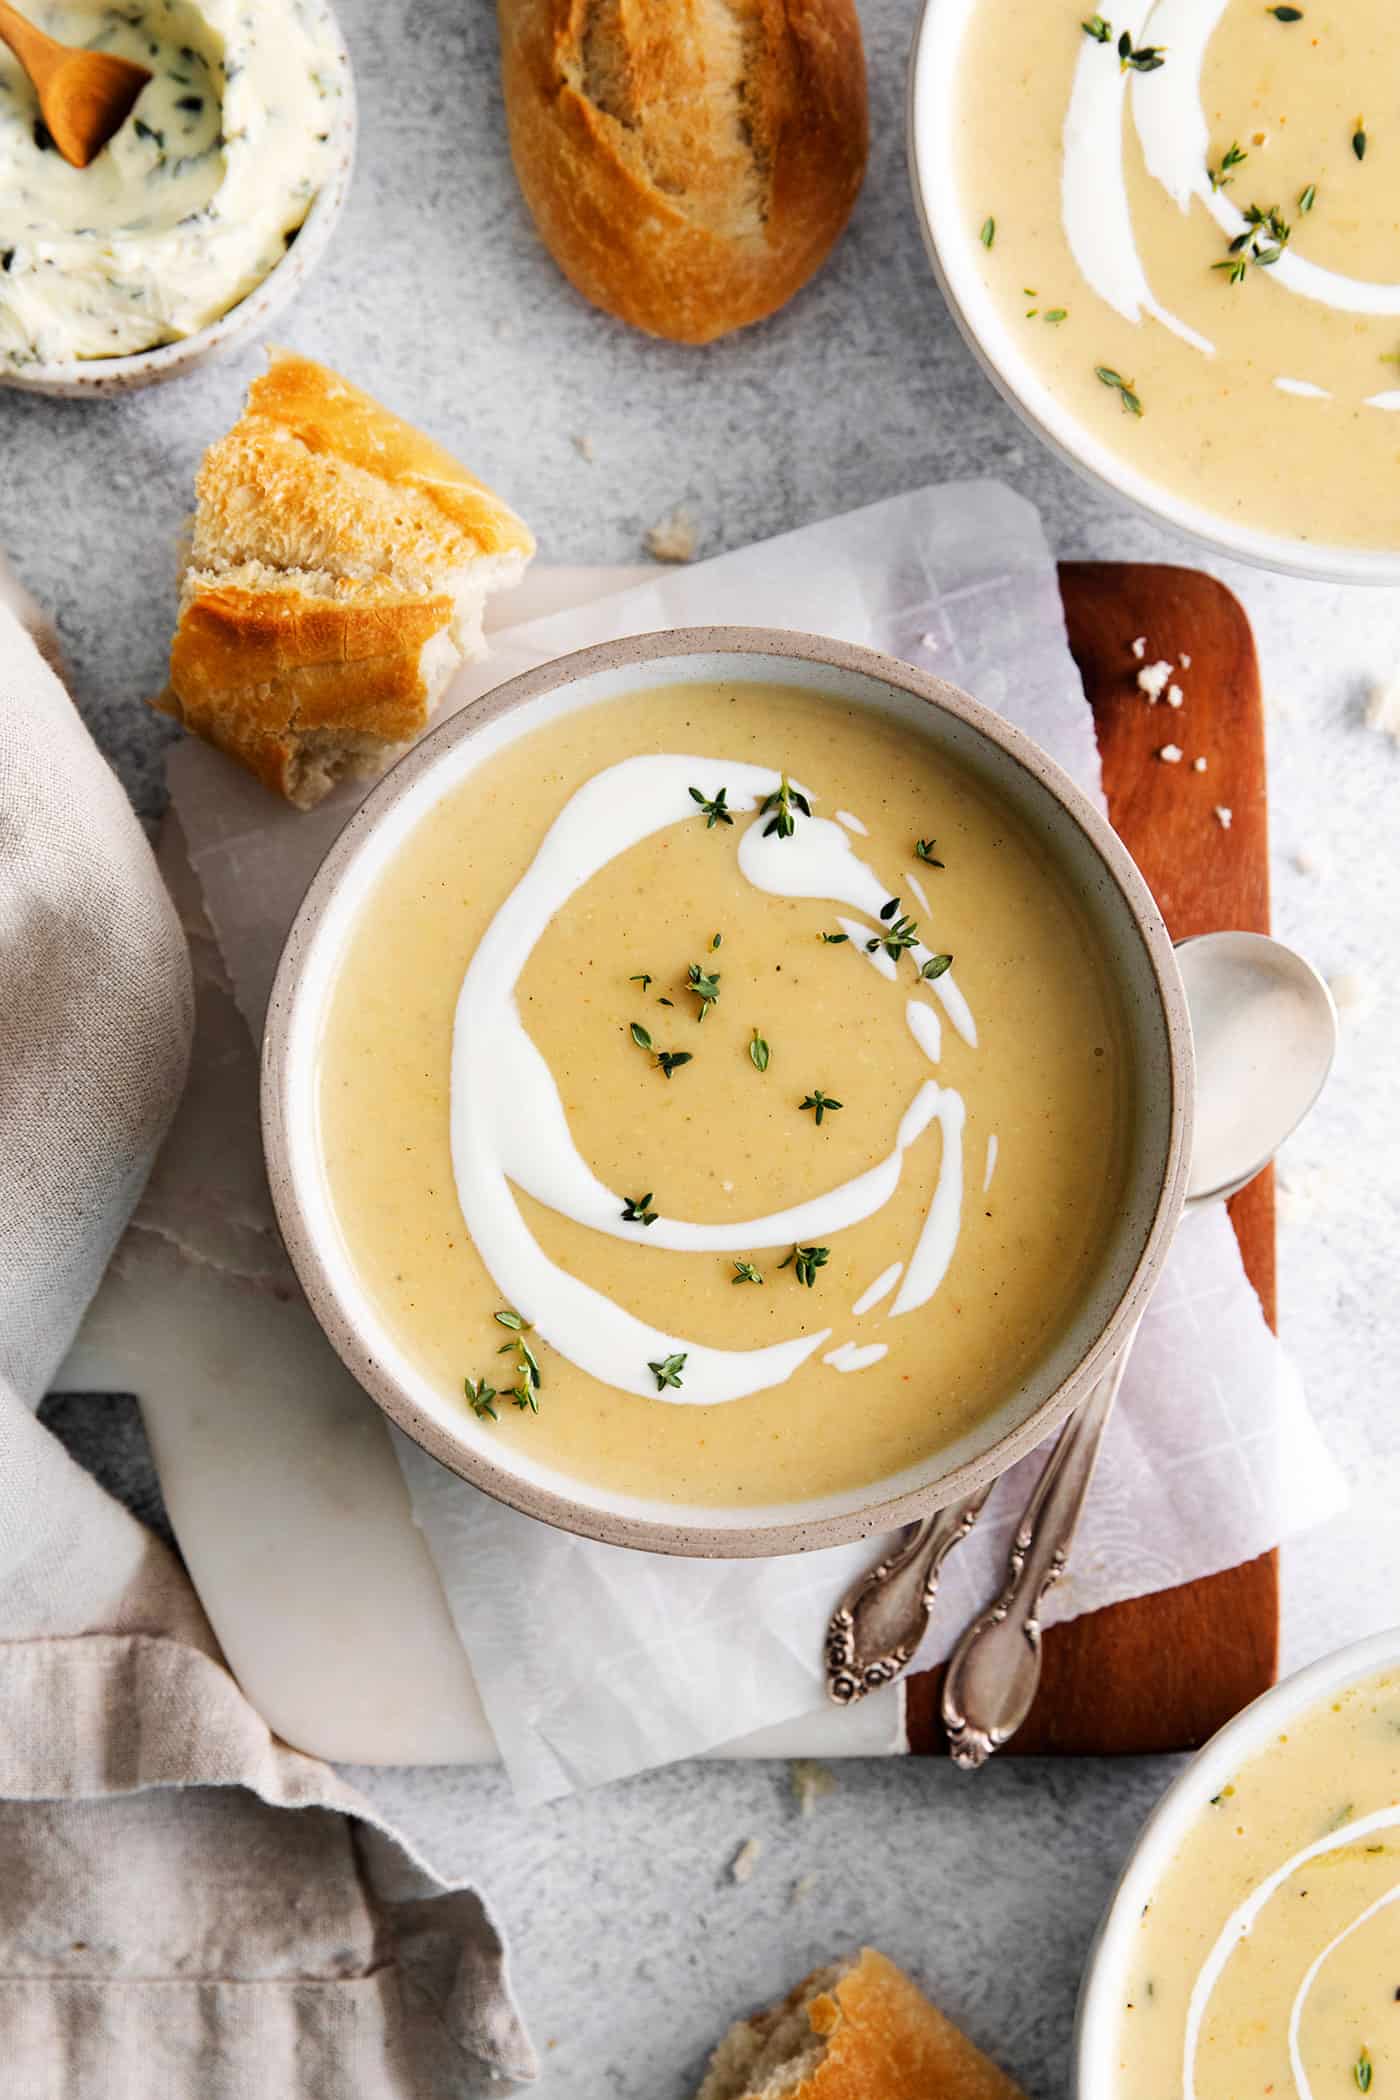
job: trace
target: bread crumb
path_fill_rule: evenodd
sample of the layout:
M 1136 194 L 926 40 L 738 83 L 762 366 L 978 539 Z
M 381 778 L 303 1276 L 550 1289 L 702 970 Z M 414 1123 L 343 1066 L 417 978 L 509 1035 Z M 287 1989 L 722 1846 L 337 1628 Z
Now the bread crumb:
M 1173 667 L 1166 659 L 1161 659 L 1144 667 L 1137 675 L 1137 685 L 1154 705 L 1160 699 L 1170 680 Z
M 1131 648 L 1134 659 L 1141 660 L 1145 657 L 1147 644 L 1145 636 L 1139 636 L 1132 641 Z
M 747 1883 L 752 1877 L 763 1849 L 762 1840 L 751 1836 L 741 1845 L 731 1861 L 729 1869 L 730 1878 L 737 1884 Z
M 697 544 L 696 524 L 685 509 L 677 508 L 646 531 L 644 544 L 648 553 L 658 562 L 681 564 L 694 560 Z
M 1169 705 L 1174 709 L 1178 709 L 1184 704 L 1184 692 L 1180 685 L 1173 683 L 1168 688 L 1166 696 Z
M 595 458 L 594 441 L 589 433 L 575 433 L 572 438 L 572 442 L 580 456 L 586 461 L 592 463 Z
M 1319 856 L 1306 844 L 1296 849 L 1292 857 L 1294 867 L 1301 875 L 1320 875 L 1323 871 L 1323 864 Z
M 1204 773 L 1207 769 L 1208 762 L 1205 756 L 1197 756 L 1192 763 L 1192 768 L 1195 773 Z
M 1157 756 L 1163 763 L 1172 764 L 1177 764 L 1181 762 L 1184 754 L 1181 748 L 1172 742 L 1159 748 Z
M 791 1786 L 801 1815 L 806 1818 L 813 1813 L 818 1800 L 833 1793 L 837 1784 L 834 1774 L 825 1766 L 814 1760 L 798 1759 L 793 1762 L 791 1769 Z
M 1373 1003 L 1373 990 L 1369 979 L 1359 972 L 1342 972 L 1328 978 L 1328 986 L 1339 1013 L 1360 1019 Z
M 1192 659 L 1190 654 L 1186 652 L 1181 652 L 1178 657 L 1178 667 L 1185 671 L 1191 667 Z
M 1214 811 L 1215 818 L 1223 830 L 1230 830 L 1233 818 L 1233 811 L 1229 806 L 1216 805 Z
M 789 1894 L 789 1907 L 795 1907 L 805 1899 L 815 1885 L 817 1878 L 815 1874 L 809 1873 L 800 1877 L 792 1884 Z
M 1400 670 L 1387 681 L 1378 681 L 1371 688 L 1365 711 L 1365 724 L 1370 729 L 1400 743 Z

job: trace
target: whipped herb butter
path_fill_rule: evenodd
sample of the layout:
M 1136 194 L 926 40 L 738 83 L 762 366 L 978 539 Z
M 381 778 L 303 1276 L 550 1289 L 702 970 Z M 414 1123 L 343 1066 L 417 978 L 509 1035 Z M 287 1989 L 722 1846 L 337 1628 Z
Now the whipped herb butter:
M 64 42 L 113 52 L 147 66 L 153 75 L 121 130 L 86 170 L 70 167 L 49 140 L 32 87 L 11 54 L 0 48 L 0 367 L 125 355 L 188 336 L 213 321 L 258 285 L 280 260 L 332 168 L 344 62 L 325 11 L 308 0 L 137 0 L 120 7 L 97 0 L 27 0 L 27 16 Z

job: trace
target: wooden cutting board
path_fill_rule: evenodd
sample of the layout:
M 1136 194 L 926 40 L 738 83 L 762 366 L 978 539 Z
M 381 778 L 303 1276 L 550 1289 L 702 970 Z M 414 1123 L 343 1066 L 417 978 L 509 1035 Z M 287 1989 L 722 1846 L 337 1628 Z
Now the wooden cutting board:
M 1269 930 L 1266 777 L 1261 691 L 1254 641 L 1242 606 L 1224 586 L 1198 571 L 1168 566 L 1069 563 L 1060 572 L 1069 638 L 1094 713 L 1111 820 L 1149 882 L 1174 938 L 1225 928 Z M 1039 1697 L 1011 1748 L 1022 1754 L 1144 1753 L 1194 1748 L 1275 1680 L 1277 1664 L 1278 1602 L 1277 1554 L 1271 1553 L 1218 1575 L 1084 1616 L 1047 1632 Z M 1244 1265 L 1271 1325 L 1276 1325 L 1273 1172 L 1251 1183 L 1229 1206 Z M 938 1712 L 942 1669 L 916 1674 L 907 1681 L 907 1723 L 911 1750 L 932 1755 L 946 1748 Z M 1176 676 L 1187 698 L 1181 710 L 1145 704 L 1131 643 L 1142 636 L 1147 660 L 1190 658 Z M 1157 754 L 1174 743 L 1186 754 L 1178 765 Z M 1204 775 L 1190 767 L 1197 754 L 1209 760 Z M 1216 816 L 1217 806 L 1230 810 L 1228 829 Z

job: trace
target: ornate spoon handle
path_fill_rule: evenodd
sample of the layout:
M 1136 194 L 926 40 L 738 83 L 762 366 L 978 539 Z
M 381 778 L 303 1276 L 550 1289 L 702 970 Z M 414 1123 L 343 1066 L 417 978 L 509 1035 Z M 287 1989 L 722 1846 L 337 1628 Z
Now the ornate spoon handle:
M 851 1704 L 901 1674 L 924 1634 L 935 1597 L 941 1568 L 949 1552 L 970 1532 L 990 1491 L 990 1484 L 960 1502 L 920 1521 L 909 1529 L 895 1553 L 860 1577 L 847 1592 L 829 1623 L 826 1646 L 828 1692 L 836 1703 Z
M 943 1687 L 942 1713 L 954 1762 L 965 1769 L 978 1768 L 1016 1732 L 1028 1714 L 1038 1685 L 1041 1666 L 1040 1605 L 1064 1570 L 1136 1330 L 1063 1431 L 1045 1466 L 1013 1540 L 1007 1582 L 998 1600 L 969 1625 L 950 1656 Z

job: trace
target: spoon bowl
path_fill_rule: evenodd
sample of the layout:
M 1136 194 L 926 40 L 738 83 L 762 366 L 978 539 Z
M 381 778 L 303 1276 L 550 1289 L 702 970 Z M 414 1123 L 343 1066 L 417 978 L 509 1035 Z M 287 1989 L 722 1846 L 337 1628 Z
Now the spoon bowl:
M 0 0 L 0 37 L 15 54 L 36 90 L 42 119 L 58 152 L 73 166 L 85 169 L 125 122 L 141 92 L 153 76 L 148 68 L 111 53 L 67 46 L 36 27 L 4 0 Z
M 1308 1114 L 1322 1091 L 1335 1057 L 1339 1022 L 1329 989 L 1317 971 L 1295 951 L 1263 934 L 1235 931 L 1193 937 L 1177 944 L 1177 959 L 1185 988 L 1197 1054 L 1196 1108 L 1187 1201 L 1191 1205 L 1226 1199 L 1251 1182 Z

